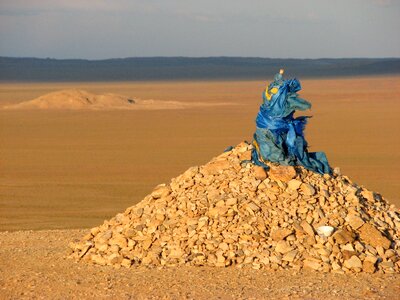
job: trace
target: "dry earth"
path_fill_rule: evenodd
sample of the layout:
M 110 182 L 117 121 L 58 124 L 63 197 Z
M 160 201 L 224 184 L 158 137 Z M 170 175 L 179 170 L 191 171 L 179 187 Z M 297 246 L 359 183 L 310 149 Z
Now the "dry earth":
M 192 267 L 185 267 L 157 269 L 137 268 L 129 269 L 123 268 L 117 269 L 77 263 L 65 258 L 67 246 L 71 239 L 79 238 L 88 232 L 83 230 L 54 230 L 46 231 L 0 232 L 0 298 L 5 299 L 177 299 L 185 298 L 204 299 L 348 299 L 396 299 L 400 292 L 400 276 L 395 274 L 370 274 L 344 275 L 328 273 L 281 271 L 266 271 L 249 269 Z
M 178 175 L 191 166 L 203 164 L 230 145 L 234 145 L 243 140 L 251 140 L 255 125 L 254 121 L 261 99 L 261 92 L 266 82 L 261 81 L 221 82 L 117 82 L 95 83 L 0 83 L 0 106 L 26 101 L 53 91 L 76 88 L 99 94 L 113 93 L 144 99 L 156 99 L 189 103 L 194 102 L 230 102 L 242 105 L 195 108 L 184 110 L 128 111 L 0 111 L 0 230 L 82 228 L 93 227 L 142 199 L 156 185 Z M 381 194 L 389 201 L 399 206 L 400 174 L 399 170 L 400 154 L 399 116 L 400 112 L 400 77 L 373 77 L 321 80 L 301 80 L 303 88 L 300 95 L 312 102 L 311 119 L 306 130 L 306 136 L 312 151 L 325 151 L 332 165 L 337 166 L 355 182 Z
M 68 88 L 80 88 L 97 93 L 114 93 L 143 98 L 176 101 L 222 102 L 229 101 L 246 105 L 214 108 L 190 109 L 186 111 L 107 112 L 54 112 L 0 111 L 0 230 L 67 228 L 79 228 L 95 226 L 143 198 L 156 184 L 166 181 L 193 165 L 204 163 L 228 146 L 251 137 L 264 83 L 259 81 L 240 82 L 78 83 L 0 84 L 0 104 L 5 105 L 22 102 L 52 91 Z M 67 246 L 70 241 L 86 234 L 86 230 L 0 232 L 0 299 L 40 298 L 62 299 L 69 298 L 190 298 L 351 299 L 397 299 L 400 292 L 400 276 L 395 274 L 362 274 L 348 275 L 284 271 L 268 272 L 260 270 L 227 268 L 183 267 L 171 269 L 116 269 L 76 263 L 65 258 Z M 307 138 L 313 151 L 324 150 L 333 166 L 338 166 L 355 181 L 383 194 L 389 201 L 399 206 L 400 162 L 399 113 L 400 77 L 365 78 L 316 80 L 304 80 L 302 96 L 313 103 L 313 117 L 307 129 Z

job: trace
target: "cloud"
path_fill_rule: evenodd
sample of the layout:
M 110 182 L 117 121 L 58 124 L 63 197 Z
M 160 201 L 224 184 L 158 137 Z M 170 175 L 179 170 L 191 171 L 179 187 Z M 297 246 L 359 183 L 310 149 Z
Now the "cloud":
M 373 2 L 381 6 L 387 6 L 391 5 L 393 1 L 391 0 L 373 0 Z
M 124 9 L 124 5 L 126 1 L 117 1 L 95 0 L 87 0 L 83 1 L 73 0 L 68 1 L 66 0 L 55 1 L 47 0 L 37 0 L 33 1 L 27 0 L 2 0 L 0 6 L 2 16 L 3 15 L 34 15 L 46 13 L 60 13 L 69 12 L 106 11 L 110 12 L 121 11 Z

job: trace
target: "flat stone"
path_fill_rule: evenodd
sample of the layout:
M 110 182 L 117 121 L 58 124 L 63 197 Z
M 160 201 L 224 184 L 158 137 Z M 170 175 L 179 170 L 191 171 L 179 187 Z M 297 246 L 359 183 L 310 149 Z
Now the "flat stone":
M 121 261 L 121 266 L 128 268 L 131 267 L 132 263 L 133 262 L 129 259 L 125 258 Z
M 121 262 L 123 258 L 120 254 L 112 253 L 114 254 L 111 254 L 108 258 L 108 262 L 113 265 Z
M 151 196 L 155 199 L 157 199 L 165 197 L 169 195 L 170 193 L 170 188 L 163 184 L 156 187 L 151 194 Z
M 177 259 L 182 258 L 182 257 L 184 253 L 182 249 L 180 248 L 174 248 L 173 250 L 172 248 L 168 257 L 170 258 L 174 258 Z
M 105 258 L 99 255 L 93 255 L 91 258 L 91 260 L 95 263 L 99 265 L 106 265 L 107 262 Z
M 242 153 L 241 153 L 239 157 L 240 161 L 247 161 L 251 160 L 251 151 L 249 150 L 247 151 L 246 151 Z
M 293 230 L 286 228 L 278 228 L 280 229 L 276 229 L 271 232 L 271 238 L 276 241 L 279 241 L 285 239 L 285 238 L 293 233 Z
M 335 241 L 339 244 L 343 244 L 352 243 L 354 240 L 354 234 L 351 232 L 345 229 L 339 229 L 339 230 L 335 232 L 332 236 Z
M 227 205 L 225 206 L 232 206 L 237 204 L 237 199 L 235 198 L 229 198 L 230 199 L 227 199 L 225 204 Z
M 377 246 L 381 246 L 385 249 L 389 249 L 391 244 L 390 240 L 385 237 L 380 231 L 370 224 L 368 223 L 363 224 L 358 230 L 361 240 L 362 240 L 366 243 L 376 248 Z
M 283 182 L 287 182 L 295 177 L 296 177 L 296 170 L 293 168 L 295 167 L 287 166 L 271 166 L 269 171 L 268 172 L 269 177 L 273 180 L 277 181 L 278 180 Z
M 288 184 L 288 188 L 292 190 L 296 190 L 299 189 L 300 185 L 301 187 L 302 182 L 298 180 L 294 179 L 290 180 L 287 184 Z
M 281 259 L 284 261 L 292 262 L 295 258 L 298 252 L 298 250 L 292 250 L 284 254 L 283 258 Z
M 213 175 L 213 174 L 217 174 L 222 171 L 227 169 L 230 168 L 230 164 L 229 161 L 225 160 L 215 160 L 217 161 L 213 161 L 205 165 L 202 170 L 204 172 L 202 173 Z
M 375 263 L 374 263 L 370 261 L 364 260 L 362 264 L 362 268 L 364 272 L 369 273 L 373 273 L 377 270 L 376 269 Z
M 363 266 L 361 260 L 355 255 L 354 255 L 349 259 L 344 261 L 344 266 L 349 269 L 353 269 L 357 268 L 361 269 Z
M 345 219 L 348 224 L 355 230 L 356 230 L 362 226 L 365 222 L 359 217 L 354 215 L 348 215 Z
M 303 263 L 303 267 L 306 268 L 310 269 L 317 270 L 321 268 L 321 262 L 318 262 L 313 260 L 309 260 L 305 259 Z
M 303 194 L 307 196 L 311 196 L 315 194 L 316 191 L 315 191 L 314 187 L 309 184 L 303 183 L 302 183 L 300 187 L 300 189 L 303 193 Z
M 279 253 L 281 253 L 283 254 L 288 252 L 294 249 L 286 242 L 287 241 L 282 240 L 278 242 L 275 248 L 275 251 Z
M 268 177 L 267 176 L 266 172 L 264 168 L 260 166 L 254 166 L 255 178 L 259 180 L 264 180 Z
M 309 235 L 313 237 L 314 237 L 315 233 L 313 228 L 309 223 L 304 220 L 300 223 L 300 225 L 305 232 Z
M 367 190 L 363 190 L 361 193 L 362 196 L 368 201 L 373 203 L 375 201 L 374 196 L 374 192 L 369 191 Z
M 109 241 L 109 243 L 112 247 L 112 245 L 116 245 L 120 247 L 121 248 L 125 248 L 127 245 L 127 239 L 122 235 L 114 235 Z
M 353 251 L 353 252 L 355 251 L 353 245 L 351 244 L 347 244 L 343 246 L 342 245 L 342 250 Z

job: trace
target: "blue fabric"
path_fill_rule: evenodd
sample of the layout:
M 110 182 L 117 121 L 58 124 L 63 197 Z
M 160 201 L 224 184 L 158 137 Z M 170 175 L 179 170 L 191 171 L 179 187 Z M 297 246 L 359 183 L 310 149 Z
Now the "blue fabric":
M 284 80 L 280 77 L 276 75 L 274 81 L 268 86 L 268 91 L 275 87 L 279 90 L 268 100 L 263 91 L 263 101 L 256 119 L 256 124 L 257 128 L 254 137 L 259 149 L 254 149 L 252 155 L 252 159 L 255 164 L 267 167 L 263 161 L 277 162 L 283 165 L 301 165 L 308 169 L 321 174 L 327 173 L 331 173 L 331 169 L 328 163 L 326 156 L 323 152 L 309 153 L 307 149 L 308 145 L 304 137 L 304 132 L 305 126 L 309 117 L 304 116 L 295 118 L 293 117 L 295 110 L 306 110 L 311 108 L 311 104 L 302 98 L 299 98 L 297 93 L 301 88 L 300 82 L 296 79 Z

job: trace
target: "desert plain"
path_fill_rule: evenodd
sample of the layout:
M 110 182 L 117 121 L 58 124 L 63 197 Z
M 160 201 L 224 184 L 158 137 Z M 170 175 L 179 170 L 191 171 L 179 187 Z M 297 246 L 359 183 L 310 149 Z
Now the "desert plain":
M 194 107 L 173 110 L 113 110 L 91 111 L 67 110 L 0 110 L 0 232 L 0 294 L 7 298 L 93 298 L 97 297 L 132 298 L 207 298 L 211 297 L 232 298 L 340 298 L 382 298 L 395 299 L 400 292 L 400 277 L 394 274 L 376 275 L 349 275 L 306 273 L 296 274 L 292 272 L 270 273 L 259 270 L 238 271 L 234 269 L 181 268 L 175 271 L 154 269 L 116 270 L 109 267 L 85 266 L 66 259 L 64 251 L 70 240 L 84 234 L 84 229 L 95 226 L 141 200 L 159 183 L 168 182 L 191 166 L 204 164 L 228 147 L 244 140 L 251 141 L 255 125 L 254 120 L 261 102 L 261 93 L 267 82 L 260 81 L 168 81 L 160 82 L 0 83 L 0 107 L 29 100 L 50 92 L 71 88 L 81 89 L 94 93 L 116 93 L 132 98 L 201 103 L 231 103 L 231 105 Z M 354 181 L 382 194 L 390 203 L 400 206 L 399 136 L 400 124 L 400 77 L 375 77 L 312 79 L 302 80 L 301 96 L 313 103 L 312 111 L 304 113 L 312 116 L 306 129 L 306 137 L 312 151 L 325 151 L 332 166 L 337 167 Z

